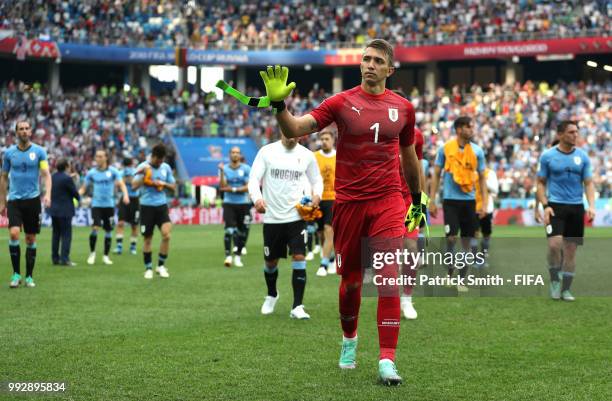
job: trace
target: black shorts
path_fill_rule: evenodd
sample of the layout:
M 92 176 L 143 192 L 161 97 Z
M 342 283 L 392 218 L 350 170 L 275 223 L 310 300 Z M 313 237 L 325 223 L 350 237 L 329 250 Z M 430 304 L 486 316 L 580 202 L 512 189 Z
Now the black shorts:
M 560 235 L 579 244 L 583 244 L 584 230 L 584 206 L 581 204 L 548 203 L 553 210 L 555 215 L 551 217 L 550 224 L 546 226 L 546 231 L 547 237 L 558 236 Z
M 93 221 L 92 225 L 98 227 L 102 227 L 106 231 L 112 231 L 114 224 L 114 218 L 115 212 L 114 208 L 110 207 L 93 207 L 91 212 Z
M 263 227 L 264 245 L 264 259 L 268 261 L 287 257 L 287 249 L 288 247 L 291 255 L 305 255 L 306 231 L 305 223 L 303 220 L 295 221 L 296 222 L 272 224 L 264 223 Z
M 126 205 L 121 201 L 119 202 L 118 207 L 118 220 L 126 222 L 132 225 L 137 225 L 139 220 L 139 197 L 129 197 L 130 203 Z
M 23 227 L 23 231 L 27 234 L 39 234 L 41 227 L 41 201 L 39 197 L 35 197 L 37 198 L 13 200 L 7 202 L 7 211 L 9 223 L 9 227 Z
M 471 238 L 475 235 L 477 215 L 475 209 L 475 200 L 456 200 L 450 199 L 443 201 L 443 207 L 445 230 L 446 236 L 456 236 L 460 229 L 462 238 Z
M 250 213 L 251 205 L 249 204 L 231 204 L 223 204 L 223 217 L 225 224 L 225 229 L 232 227 L 237 228 L 241 230 L 249 226 L 251 221 L 251 217 Z
M 332 222 L 333 212 L 333 208 L 334 200 L 322 200 L 319 205 L 323 215 L 317 222 L 319 231 L 323 230 L 325 225 L 331 226 Z
M 492 219 L 493 215 L 492 213 L 488 213 L 485 217 L 481 218 L 479 218 L 477 214 L 476 217 L 476 221 L 477 225 L 476 226 L 477 230 L 479 228 L 483 236 L 490 236 L 492 233 Z
M 169 217 L 168 209 L 167 205 L 155 206 L 150 206 L 140 205 L 140 214 L 141 232 L 143 236 L 148 237 L 153 235 L 154 230 L 156 226 L 161 229 L 162 225 L 171 221 Z

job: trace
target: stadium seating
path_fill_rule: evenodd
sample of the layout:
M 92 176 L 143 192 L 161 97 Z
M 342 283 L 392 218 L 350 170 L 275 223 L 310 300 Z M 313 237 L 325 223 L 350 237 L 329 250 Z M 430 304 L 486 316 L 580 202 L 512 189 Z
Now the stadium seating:
M 26 88 L 25 84 L 12 82 L 0 90 L 2 102 L 0 107 L 7 123 L 0 125 L 0 146 L 3 151 L 14 139 L 10 132 L 17 118 L 27 117 L 34 122 L 34 141 L 48 148 L 52 160 L 62 156 L 71 157 L 78 172 L 82 173 L 89 166 L 96 148 L 107 147 L 117 160 L 123 154 L 137 155 L 146 151 L 148 140 L 167 140 L 169 135 L 188 136 L 251 137 L 261 146 L 274 139 L 277 131 L 276 122 L 270 112 L 242 106 L 232 99 L 221 101 L 197 94 L 183 97 L 164 95 L 147 98 L 137 90 L 126 92 L 112 88 L 91 86 L 74 93 L 66 93 L 52 99 L 41 86 Z M 534 196 L 535 178 L 538 156 L 553 140 L 556 123 L 564 119 L 580 120 L 581 146 L 589 152 L 594 168 L 594 180 L 600 197 L 612 197 L 612 155 L 610 97 L 612 82 L 603 85 L 581 82 L 555 84 L 526 82 L 512 86 L 499 85 L 441 88 L 431 95 L 423 95 L 414 90 L 409 97 L 416 107 L 417 124 L 426 135 L 426 158 L 433 160 L 435 151 L 451 134 L 452 121 L 460 114 L 476 116 L 476 140 L 487 152 L 490 166 L 496 171 L 500 180 L 500 197 L 521 198 Z M 316 107 L 328 94 L 313 90 L 304 95 L 296 94 L 289 99 L 290 106 L 298 115 Z M 314 150 L 318 145 L 314 134 L 304 142 Z M 249 93 L 260 95 L 256 89 L 250 89 Z
M 427 2 L 413 1 L 399 3 L 389 2 L 357 1 L 355 6 L 337 6 L 333 2 L 296 0 L 290 3 L 277 1 L 260 2 L 255 0 L 222 2 L 208 0 L 151 2 L 126 0 L 108 1 L 53 0 L 49 1 L 22 0 L 1 2 L 0 13 L 3 17 L 0 29 L 13 30 L 15 34 L 62 42 L 158 47 L 187 46 L 194 48 L 311 48 L 317 46 L 358 46 L 373 37 L 385 38 L 396 44 L 410 45 L 452 43 L 467 43 L 555 37 L 559 38 L 607 34 L 611 31 L 609 2 L 593 0 L 570 2 L 519 1 L 511 4 L 500 0 L 471 0 Z

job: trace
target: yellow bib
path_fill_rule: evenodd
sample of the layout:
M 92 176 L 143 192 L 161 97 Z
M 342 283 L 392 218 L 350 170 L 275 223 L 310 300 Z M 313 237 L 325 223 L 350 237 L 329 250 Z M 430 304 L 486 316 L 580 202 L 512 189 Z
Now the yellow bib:
M 335 200 L 335 179 L 336 159 L 336 155 L 334 150 L 333 155 L 334 156 L 326 155 L 321 151 L 315 152 L 315 156 L 323 181 L 323 185 L 324 187 L 321 200 Z
M 479 174 L 475 170 L 474 175 L 475 190 L 476 206 L 476 211 L 480 210 L 483 205 L 482 204 L 482 198 L 480 185 L 479 180 Z M 483 173 L 485 178 L 485 183 L 487 178 L 490 171 L 490 169 L 486 168 Z
M 457 139 L 453 139 L 444 144 L 445 163 L 444 168 L 446 172 L 451 174 L 453 179 L 463 192 L 468 193 L 474 191 L 474 173 L 477 169 L 477 158 L 472 148 L 470 143 L 466 144 L 462 152 L 460 149 Z

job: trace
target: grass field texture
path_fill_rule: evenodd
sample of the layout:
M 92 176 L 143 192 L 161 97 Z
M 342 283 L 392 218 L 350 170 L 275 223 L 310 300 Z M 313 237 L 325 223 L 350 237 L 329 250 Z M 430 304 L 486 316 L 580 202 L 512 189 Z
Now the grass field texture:
M 223 268 L 222 226 L 175 227 L 167 264 L 172 278 L 144 280 L 142 254 L 130 255 L 113 256 L 114 266 L 101 265 L 102 240 L 98 241 L 98 265 L 86 266 L 88 229 L 76 229 L 71 258 L 80 265 L 71 269 L 50 265 L 50 229 L 44 229 L 38 241 L 37 288 L 8 289 L 11 268 L 7 246 L 1 254 L 0 323 L 0 381 L 66 381 L 69 389 L 62 395 L 38 395 L 31 399 L 112 400 L 533 400 L 612 400 L 612 297 L 579 297 L 575 303 L 556 302 L 544 297 L 434 297 L 414 299 L 419 319 L 402 323 L 396 364 L 405 381 L 400 388 L 385 388 L 377 384 L 377 360 L 376 299 L 364 298 L 361 311 L 357 370 L 342 372 L 337 367 L 341 338 L 337 308 L 338 277 L 315 277 L 318 259 L 309 263 L 305 305 L 312 318 L 309 322 L 288 319 L 292 298 L 289 263 L 280 263 L 279 287 L 280 299 L 273 316 L 261 316 L 259 312 L 265 293 L 261 226 L 252 226 L 244 268 Z M 542 228 L 496 227 L 494 236 L 542 239 Z M 586 237 L 599 237 L 612 248 L 612 229 L 589 229 Z M 25 395 L 17 396 L 0 391 L 0 400 L 27 399 Z M 610 280 L 611 258 L 600 262 L 608 270 L 604 279 Z M 7 244 L 7 231 L 3 229 L 0 243 Z M 441 235 L 441 229 L 435 226 L 432 235 Z M 157 250 L 159 233 L 153 241 Z M 579 265 L 576 283 L 581 278 Z

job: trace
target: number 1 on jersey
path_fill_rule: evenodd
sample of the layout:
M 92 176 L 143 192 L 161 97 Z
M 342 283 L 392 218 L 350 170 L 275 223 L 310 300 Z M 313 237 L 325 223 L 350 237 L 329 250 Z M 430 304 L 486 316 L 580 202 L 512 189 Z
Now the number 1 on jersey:
M 378 121 L 369 128 L 370 129 L 375 131 L 374 142 L 374 143 L 378 143 L 379 125 Z

